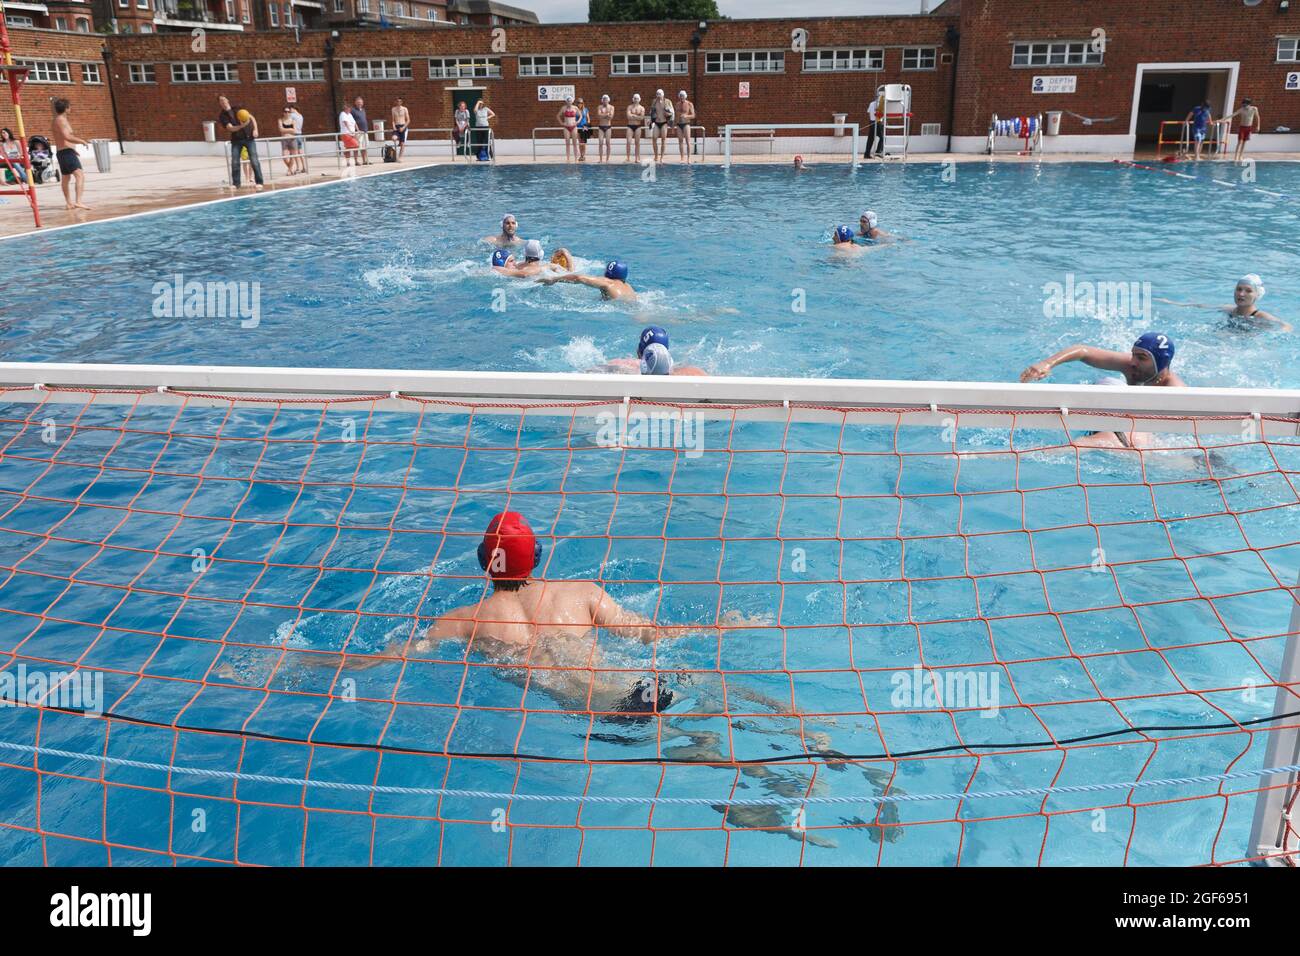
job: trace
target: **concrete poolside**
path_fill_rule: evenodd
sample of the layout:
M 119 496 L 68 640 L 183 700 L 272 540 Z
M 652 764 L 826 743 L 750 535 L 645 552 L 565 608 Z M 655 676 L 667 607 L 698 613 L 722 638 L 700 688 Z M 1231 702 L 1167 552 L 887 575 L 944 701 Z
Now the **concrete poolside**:
M 86 172 L 84 200 L 92 209 L 67 211 L 59 184 L 47 184 L 36 187 L 44 232 L 68 226 L 226 199 L 255 192 L 249 185 L 235 190 L 226 185 L 227 170 L 224 156 L 130 154 L 112 156 L 111 172 L 98 174 L 92 157 L 82 157 Z M 340 169 L 334 158 L 314 158 L 309 173 L 287 178 L 278 156 L 270 170 L 264 160 L 263 173 L 269 172 L 263 194 L 346 179 L 452 164 L 450 156 L 407 156 L 401 164 L 385 164 L 374 158 L 369 166 Z M 1140 153 L 1106 154 L 1049 153 L 1032 157 L 1002 152 L 991 157 L 981 153 L 912 153 L 908 163 L 977 162 L 1047 163 L 1076 162 L 1154 161 L 1153 155 Z M 19 236 L 37 231 L 26 198 L 15 195 L 0 196 L 0 238 Z M 794 154 L 745 153 L 732 156 L 734 164 L 791 165 Z M 564 156 L 498 155 L 497 165 L 564 165 Z M 809 167 L 845 164 L 846 154 L 808 154 L 805 158 Z M 1259 162 L 1300 161 L 1300 153 L 1261 153 L 1247 156 Z M 723 165 L 722 155 L 692 156 L 692 163 L 711 166 Z M 610 166 L 626 165 L 620 142 L 615 143 Z M 678 156 L 671 143 L 666 165 L 679 165 Z M 590 152 L 586 166 L 598 166 Z M 457 165 L 480 165 L 460 159 Z M 903 160 L 889 159 L 886 164 L 898 164 Z M 643 148 L 643 160 L 650 154 Z

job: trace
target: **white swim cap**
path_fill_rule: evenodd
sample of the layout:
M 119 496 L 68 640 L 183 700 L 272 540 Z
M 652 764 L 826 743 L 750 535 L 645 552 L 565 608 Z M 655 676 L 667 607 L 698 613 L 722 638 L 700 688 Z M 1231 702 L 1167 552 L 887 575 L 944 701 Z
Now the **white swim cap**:
M 684 89 L 678 92 L 678 98 L 683 99 L 687 99 L 687 93 Z
M 640 363 L 640 372 L 644 375 L 668 375 L 672 373 L 673 363 L 670 353 L 664 345 L 656 342 L 647 346 L 642 355 Z
M 863 213 L 861 218 L 866 219 L 870 228 L 876 228 L 878 221 L 878 217 L 876 212 L 868 210 Z
M 531 239 L 525 243 L 524 250 L 525 260 L 540 260 L 543 256 L 543 247 L 539 240 Z
M 507 214 L 502 218 L 502 222 L 503 228 L 507 221 L 512 220 L 516 218 L 513 214 Z
M 610 98 L 609 94 L 603 94 L 601 97 L 601 102 L 606 103 L 610 102 Z
M 657 89 L 655 94 L 657 98 L 659 97 L 663 97 L 665 94 L 663 89 Z
M 1257 274 L 1252 273 L 1244 276 L 1238 280 L 1238 284 L 1246 284 L 1252 286 L 1256 291 L 1257 295 L 1257 299 L 1262 298 L 1265 294 L 1265 288 L 1261 277 Z
M 638 93 L 634 93 L 632 97 L 632 102 L 637 103 L 641 101 L 641 95 Z

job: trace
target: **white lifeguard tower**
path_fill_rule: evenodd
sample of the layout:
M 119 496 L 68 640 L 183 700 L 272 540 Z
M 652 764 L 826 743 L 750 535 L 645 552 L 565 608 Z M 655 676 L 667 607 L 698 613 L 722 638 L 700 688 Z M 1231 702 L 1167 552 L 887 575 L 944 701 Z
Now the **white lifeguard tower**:
M 909 84 L 884 84 L 877 89 L 877 99 L 884 96 L 883 113 L 880 119 L 882 134 L 882 151 L 885 158 L 899 158 L 906 160 L 910 135 L 911 103 L 912 88 Z

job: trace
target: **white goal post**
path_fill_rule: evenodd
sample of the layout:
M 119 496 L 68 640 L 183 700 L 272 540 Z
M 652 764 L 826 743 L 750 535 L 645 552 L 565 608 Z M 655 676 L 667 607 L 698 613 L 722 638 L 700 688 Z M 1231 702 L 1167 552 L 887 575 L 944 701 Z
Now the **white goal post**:
M 851 163 L 855 169 L 859 164 L 859 146 L 860 142 L 859 123 L 843 123 L 813 124 L 767 124 L 761 123 L 727 124 L 723 128 L 724 165 L 731 166 L 732 157 L 733 133 L 737 131 L 772 131 L 774 136 L 778 130 L 831 130 L 838 134 L 851 133 Z

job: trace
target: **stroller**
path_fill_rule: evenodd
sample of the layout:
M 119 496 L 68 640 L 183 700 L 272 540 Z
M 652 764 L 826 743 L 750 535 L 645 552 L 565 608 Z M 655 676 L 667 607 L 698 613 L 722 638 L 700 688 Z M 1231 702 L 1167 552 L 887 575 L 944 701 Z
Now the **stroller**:
M 29 138 L 28 145 L 29 158 L 33 177 L 37 183 L 53 183 L 59 181 L 59 172 L 53 151 L 47 139 L 39 135 L 34 135 Z

